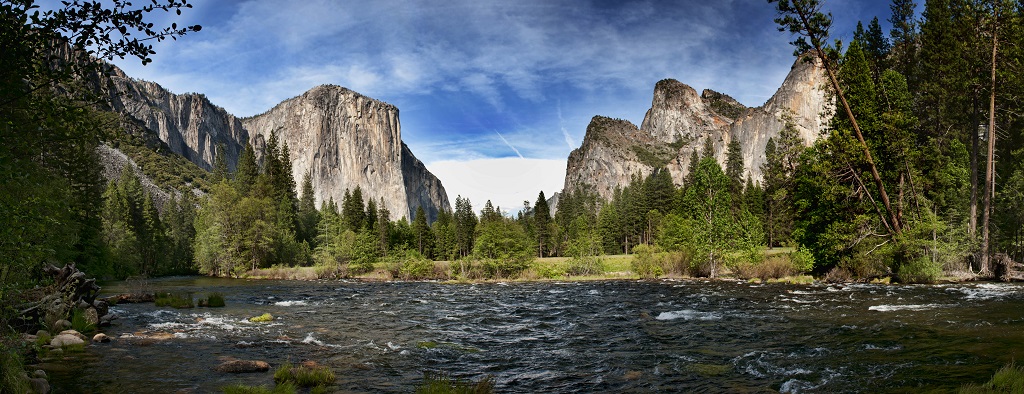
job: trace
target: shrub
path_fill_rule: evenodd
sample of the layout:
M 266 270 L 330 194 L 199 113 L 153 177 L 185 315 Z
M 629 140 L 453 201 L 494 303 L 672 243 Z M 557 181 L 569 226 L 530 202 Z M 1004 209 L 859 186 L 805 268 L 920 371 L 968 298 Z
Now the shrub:
M 563 269 L 557 265 L 553 264 L 536 264 L 533 269 L 538 277 L 542 278 L 551 279 L 555 279 L 563 277 L 568 273 Z
M 799 247 L 789 255 L 790 258 L 794 267 L 801 272 L 810 272 L 814 267 L 815 262 L 812 253 L 804 247 Z
M 223 294 L 215 292 L 208 295 L 206 302 L 206 306 L 211 307 L 222 307 L 226 306 Z
M 736 277 L 743 279 L 758 278 L 767 280 L 770 279 L 777 279 L 791 276 L 799 273 L 790 257 L 786 255 L 775 255 L 769 257 L 763 262 L 759 264 L 750 264 L 752 263 L 741 264 L 736 267 Z
M 339 279 L 349 277 L 349 271 L 347 265 L 335 264 L 319 264 L 314 267 L 314 269 L 317 279 Z
M 915 259 L 899 264 L 896 274 L 898 281 L 902 283 L 934 283 L 941 274 L 941 268 L 938 263 L 934 263 L 927 257 L 920 257 Z
M 312 387 L 323 386 L 333 383 L 336 379 L 335 374 L 331 371 L 329 367 L 318 365 L 312 363 L 294 366 L 290 363 L 285 363 L 274 372 L 274 381 L 280 383 L 293 383 L 303 387 Z
M 566 275 L 578 276 L 599 275 L 604 273 L 603 260 L 597 256 L 581 256 L 579 257 L 573 257 L 568 260 L 568 265 L 565 271 Z
M 193 308 L 195 305 L 191 294 L 156 293 L 154 297 L 154 301 L 157 307 L 168 306 L 178 309 Z
M 481 265 L 485 277 L 495 279 L 510 278 L 514 278 L 532 265 L 532 259 L 511 258 L 509 259 L 486 259 L 482 260 Z
M 449 376 L 445 374 L 433 373 L 424 373 L 424 381 L 416 390 L 416 394 L 488 394 L 494 392 L 494 381 L 492 377 L 486 376 L 478 381 L 465 381 L 458 379 L 453 379 Z
M 662 258 L 658 254 L 657 247 L 642 244 L 633 247 L 634 259 L 632 263 L 632 269 L 634 273 L 645 279 L 657 278 L 663 274 L 662 267 Z
M 691 250 L 681 250 L 673 251 L 665 255 L 662 262 L 662 268 L 665 274 L 678 277 L 687 276 L 690 272 L 690 268 L 693 258 Z

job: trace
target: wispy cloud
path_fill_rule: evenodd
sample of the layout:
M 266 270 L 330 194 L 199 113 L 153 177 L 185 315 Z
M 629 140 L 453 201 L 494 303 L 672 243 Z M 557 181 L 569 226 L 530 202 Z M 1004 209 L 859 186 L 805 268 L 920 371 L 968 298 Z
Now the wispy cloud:
M 519 158 L 524 158 L 517 148 L 510 143 L 508 141 L 501 133 L 495 131 L 495 132 L 504 144 L 509 147 L 512 151 L 514 151 Z
M 756 0 L 704 0 L 602 2 L 531 0 L 508 2 L 485 0 L 339 2 L 324 0 L 281 3 L 275 0 L 199 1 L 177 23 L 202 24 L 203 30 L 174 42 L 157 42 L 155 62 L 145 68 L 130 60 L 116 62 L 131 76 L 156 81 L 175 92 L 202 92 L 232 113 L 243 117 L 260 113 L 319 84 L 334 83 L 400 106 L 403 137 L 415 154 L 430 166 L 454 156 L 469 160 L 508 156 L 508 151 L 493 140 L 492 131 L 520 158 L 564 159 L 582 138 L 592 115 L 617 117 L 639 123 L 649 105 L 655 81 L 673 77 L 698 89 L 708 88 L 726 93 L 751 106 L 761 105 L 774 93 L 794 61 L 788 35 L 777 31 L 772 6 Z M 866 21 L 877 14 L 885 25 L 887 3 L 870 0 L 836 1 L 836 35 L 852 29 L 858 19 Z M 446 186 L 455 181 L 441 177 Z

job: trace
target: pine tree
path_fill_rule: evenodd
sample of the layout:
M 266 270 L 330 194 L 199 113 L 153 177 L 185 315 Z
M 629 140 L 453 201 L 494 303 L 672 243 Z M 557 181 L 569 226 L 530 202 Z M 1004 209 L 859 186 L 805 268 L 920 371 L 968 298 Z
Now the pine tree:
M 433 234 L 431 234 L 429 225 L 427 224 L 426 215 L 422 206 L 418 206 L 414 218 L 412 229 L 415 239 L 417 249 L 420 255 L 427 256 L 430 248 L 431 241 L 433 238 Z
M 731 181 L 730 192 L 737 196 L 741 195 L 743 187 L 743 181 L 744 163 L 739 139 L 733 138 L 728 145 L 726 161 L 726 174 Z
M 307 242 L 311 248 L 315 248 L 315 244 L 319 215 L 315 205 L 315 193 L 313 188 L 311 172 L 307 172 L 304 176 L 302 186 L 302 190 L 298 208 L 299 228 L 298 234 L 300 242 Z
M 544 192 L 540 191 L 534 205 L 533 222 L 536 236 L 537 248 L 537 257 L 545 257 L 547 252 L 551 250 L 550 240 L 551 236 L 551 223 L 550 210 Z
M 254 148 L 251 144 L 246 144 L 245 148 L 239 158 L 232 184 L 242 195 L 248 195 L 251 191 L 256 182 L 260 172 L 256 159 Z
M 477 223 L 477 218 L 473 211 L 470 200 L 459 195 L 456 199 L 455 210 L 455 224 L 456 240 L 461 256 L 467 256 L 472 252 L 473 248 L 474 234 Z

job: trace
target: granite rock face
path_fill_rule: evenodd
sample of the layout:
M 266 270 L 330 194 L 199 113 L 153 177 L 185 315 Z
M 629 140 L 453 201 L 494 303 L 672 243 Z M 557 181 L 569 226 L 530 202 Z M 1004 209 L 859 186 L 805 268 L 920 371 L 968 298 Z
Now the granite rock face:
M 174 94 L 156 83 L 134 79 L 127 76 L 119 69 L 114 67 L 107 83 L 107 88 L 114 111 L 128 116 L 159 137 L 173 152 L 182 156 L 204 169 L 211 170 L 218 154 L 217 149 L 222 149 L 229 167 L 233 168 L 250 137 L 238 118 L 212 103 L 203 95 L 194 93 Z
M 352 190 L 359 185 L 364 199 L 382 200 L 394 220 L 403 216 L 410 220 L 418 207 L 423 206 L 429 221 L 434 221 L 440 209 L 446 209 L 450 206 L 443 186 L 412 153 L 402 141 L 398 109 L 392 105 L 372 99 L 345 88 L 331 85 L 324 85 L 313 88 L 302 95 L 282 102 L 269 111 L 243 121 L 244 128 L 265 141 L 274 133 L 282 144 L 287 144 L 292 162 L 292 169 L 297 185 L 301 185 L 303 177 L 308 171 L 311 175 L 318 205 L 331 197 L 340 204 L 346 189 Z
M 808 145 L 812 144 L 825 128 L 834 105 L 824 89 L 826 80 L 820 64 L 797 60 L 779 89 L 763 106 L 748 109 L 730 96 L 706 89 L 700 94 L 690 86 L 671 79 L 662 80 L 655 85 L 652 104 L 639 128 L 629 122 L 596 116 L 589 125 L 582 146 L 571 153 L 568 159 L 564 189 L 590 188 L 608 200 L 616 188 L 627 186 L 633 176 L 646 177 L 658 167 L 665 167 L 670 173 L 676 186 L 681 185 L 688 172 L 691 156 L 694 151 L 701 152 L 707 141 L 711 143 L 716 160 L 724 167 L 727 147 L 734 138 L 740 142 L 745 171 L 755 182 L 762 179 L 761 166 L 765 161 L 765 149 L 768 139 L 777 137 L 788 121 L 796 127 Z
M 232 170 L 246 145 L 252 143 L 261 160 L 265 143 L 273 132 L 288 146 L 296 185 L 300 186 L 307 171 L 312 175 L 317 205 L 331 198 L 340 203 L 346 189 L 362 188 L 364 201 L 382 199 L 394 219 L 405 217 L 411 220 L 417 207 L 423 206 L 429 221 L 433 221 L 441 210 L 451 210 L 443 185 L 412 153 L 402 141 L 398 108 L 338 86 L 318 86 L 300 96 L 284 101 L 263 114 L 244 119 L 235 117 L 200 94 L 173 94 L 156 83 L 132 79 L 115 67 L 105 85 L 111 99 L 113 110 L 124 115 L 135 124 L 154 134 L 174 152 L 205 169 L 212 169 L 220 153 Z

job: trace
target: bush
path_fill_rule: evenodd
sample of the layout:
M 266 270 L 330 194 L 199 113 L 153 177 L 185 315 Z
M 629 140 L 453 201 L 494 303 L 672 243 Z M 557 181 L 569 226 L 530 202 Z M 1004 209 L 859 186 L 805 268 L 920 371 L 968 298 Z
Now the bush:
M 434 373 L 424 373 L 424 381 L 416 390 L 416 394 L 488 394 L 494 392 L 494 381 L 492 377 L 487 376 L 476 382 L 457 379 L 452 379 L 449 375 Z
M 226 305 L 223 294 L 214 292 L 208 295 L 206 302 L 206 306 L 211 307 L 223 307 Z
M 566 275 L 577 276 L 599 275 L 604 273 L 603 260 L 597 256 L 581 256 L 579 257 L 573 257 L 568 260 L 568 265 L 565 271 Z
M 323 386 L 333 383 L 337 377 L 329 367 L 318 365 L 312 363 L 294 366 L 290 363 L 285 363 L 274 372 L 274 381 L 280 383 L 293 383 L 303 387 L 312 387 Z
M 178 309 L 193 308 L 195 305 L 191 294 L 156 293 L 154 297 L 154 302 L 157 307 L 168 306 Z
M 663 256 L 662 266 L 663 272 L 667 275 L 682 277 L 690 274 L 690 268 L 693 258 L 692 251 L 683 249 L 671 252 Z
M 934 263 L 927 257 L 920 257 L 910 261 L 899 264 L 896 274 L 897 280 L 902 283 L 922 283 L 927 284 L 934 283 L 941 274 L 941 267 L 939 263 Z
M 553 279 L 561 278 L 567 275 L 567 271 L 554 264 L 537 264 L 533 268 L 539 278 Z
M 764 280 L 773 279 L 778 279 L 792 276 L 800 272 L 788 255 L 774 255 L 769 257 L 759 264 L 745 263 L 747 264 L 741 264 L 736 267 L 736 277 L 743 279 L 759 278 Z
M 663 275 L 662 264 L 663 259 L 658 253 L 658 248 L 653 246 L 640 244 L 633 248 L 634 258 L 632 265 L 633 272 L 642 278 L 649 279 L 656 278 Z

